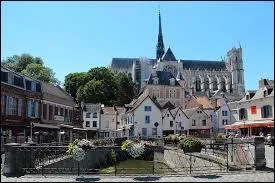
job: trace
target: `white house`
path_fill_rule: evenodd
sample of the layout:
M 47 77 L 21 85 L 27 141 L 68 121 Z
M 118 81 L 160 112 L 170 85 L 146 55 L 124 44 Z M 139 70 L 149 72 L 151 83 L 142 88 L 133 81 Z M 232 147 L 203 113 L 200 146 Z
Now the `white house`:
M 90 103 L 86 103 L 84 104 L 83 117 L 83 128 L 88 130 L 88 138 L 96 138 L 98 137 L 98 133 L 100 126 L 100 117 L 101 105 L 100 103 L 94 104 Z
M 175 134 L 175 124 L 176 126 L 175 122 L 174 117 L 170 110 L 167 108 L 162 111 L 162 117 L 163 131 L 163 135 Z
M 175 133 L 180 134 L 187 134 L 188 130 L 189 132 L 190 126 L 190 121 L 186 114 L 184 113 L 182 108 L 180 107 L 178 107 L 172 110 L 171 111 L 173 115 L 175 123 Z
M 146 95 L 142 94 L 138 99 L 130 108 L 131 109 L 126 112 L 127 120 L 127 127 L 125 127 L 129 129 L 129 136 L 131 137 L 141 135 L 141 137 L 145 138 L 149 138 L 153 137 L 162 136 L 162 114 L 161 107 L 157 101 L 153 99 L 148 95 Z M 158 124 L 158 126 L 157 127 L 154 125 Z
M 232 124 L 231 116 L 230 112 L 231 113 L 230 109 L 224 98 L 218 98 L 217 101 L 217 105 L 218 109 L 216 111 L 217 126 L 216 125 L 217 132 L 225 132 L 224 126 L 227 125 Z
M 210 137 L 210 136 L 212 132 L 212 124 L 210 116 L 206 113 L 205 113 L 203 109 L 199 107 L 197 107 L 195 108 L 187 109 L 183 110 L 183 111 L 189 119 L 189 128 L 188 133 L 190 135 L 197 135 L 201 137 Z

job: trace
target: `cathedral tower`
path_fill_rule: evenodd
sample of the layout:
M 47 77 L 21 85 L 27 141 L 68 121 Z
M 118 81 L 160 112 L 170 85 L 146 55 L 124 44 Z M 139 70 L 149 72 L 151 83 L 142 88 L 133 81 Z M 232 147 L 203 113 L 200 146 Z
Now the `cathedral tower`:
M 227 60 L 229 68 L 230 73 L 231 71 L 232 81 L 232 92 L 235 93 L 241 94 L 245 92 L 244 73 L 242 55 L 242 49 L 241 47 L 237 48 L 239 49 L 233 48 L 227 53 Z

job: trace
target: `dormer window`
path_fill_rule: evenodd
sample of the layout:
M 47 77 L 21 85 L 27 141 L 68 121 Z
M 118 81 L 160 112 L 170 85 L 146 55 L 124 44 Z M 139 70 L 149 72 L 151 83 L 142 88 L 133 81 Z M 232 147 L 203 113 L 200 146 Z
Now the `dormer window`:
M 153 78 L 153 84 L 158 85 L 158 80 L 160 80 L 156 77 L 157 78 Z
M 170 85 L 173 86 L 175 85 L 175 80 L 176 79 L 172 78 L 170 80 Z
M 249 94 L 246 95 L 246 100 L 249 100 Z

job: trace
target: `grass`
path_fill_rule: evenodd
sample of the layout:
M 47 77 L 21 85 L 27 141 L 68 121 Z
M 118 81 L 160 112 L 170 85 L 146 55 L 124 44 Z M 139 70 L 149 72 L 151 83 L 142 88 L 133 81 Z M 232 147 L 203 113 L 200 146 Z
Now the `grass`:
M 141 160 L 131 159 L 119 163 L 116 167 L 116 174 L 119 175 L 138 174 L 153 174 L 153 168 L 154 170 L 154 174 L 174 174 L 175 172 L 171 169 L 164 163 L 162 162 L 157 162 Z M 115 168 L 114 166 L 110 166 L 112 167 L 105 168 L 100 171 L 100 174 L 115 174 Z

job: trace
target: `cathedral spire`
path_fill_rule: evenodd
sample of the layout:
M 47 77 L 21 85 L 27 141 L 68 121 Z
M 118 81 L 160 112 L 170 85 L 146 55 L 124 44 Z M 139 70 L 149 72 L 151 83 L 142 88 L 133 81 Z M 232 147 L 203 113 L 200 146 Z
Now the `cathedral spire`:
M 156 58 L 157 60 L 162 57 L 165 51 L 163 40 L 162 29 L 161 23 L 161 19 L 160 10 L 159 11 L 159 26 L 158 41 L 156 47 Z

